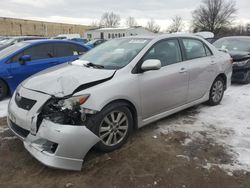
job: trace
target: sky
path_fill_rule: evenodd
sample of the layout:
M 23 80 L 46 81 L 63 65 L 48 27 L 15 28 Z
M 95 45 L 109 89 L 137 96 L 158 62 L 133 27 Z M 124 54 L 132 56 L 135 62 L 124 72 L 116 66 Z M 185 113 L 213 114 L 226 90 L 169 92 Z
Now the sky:
M 104 12 L 113 12 L 120 15 L 121 19 L 121 26 L 124 26 L 126 17 L 130 16 L 135 17 L 139 25 L 145 26 L 149 19 L 153 19 L 161 26 L 162 30 L 166 29 L 171 22 L 171 18 L 177 15 L 181 16 L 184 20 L 187 29 L 192 17 L 192 11 L 200 5 L 201 0 L 122 0 L 124 1 L 118 0 L 0 0 L 0 17 L 8 17 L 28 19 L 75 24 L 89 25 L 94 21 L 99 20 Z M 238 11 L 236 15 L 236 22 L 243 24 L 250 21 L 250 16 L 249 12 L 250 6 L 249 0 L 237 0 L 236 3 Z

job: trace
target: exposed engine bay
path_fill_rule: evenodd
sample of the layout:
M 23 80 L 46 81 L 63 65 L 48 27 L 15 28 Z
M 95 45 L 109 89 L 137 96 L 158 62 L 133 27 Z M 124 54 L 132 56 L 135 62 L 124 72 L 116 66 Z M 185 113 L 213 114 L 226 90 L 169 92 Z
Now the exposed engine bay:
M 85 95 L 85 96 L 74 97 L 68 98 L 57 98 L 53 97 L 49 100 L 46 102 L 38 116 L 38 120 L 37 125 L 39 126 L 43 119 L 46 119 L 51 121 L 55 123 L 67 125 L 81 125 L 85 122 L 87 114 L 94 114 L 97 112 L 96 111 L 83 108 L 81 105 L 82 104 L 88 99 L 89 95 Z

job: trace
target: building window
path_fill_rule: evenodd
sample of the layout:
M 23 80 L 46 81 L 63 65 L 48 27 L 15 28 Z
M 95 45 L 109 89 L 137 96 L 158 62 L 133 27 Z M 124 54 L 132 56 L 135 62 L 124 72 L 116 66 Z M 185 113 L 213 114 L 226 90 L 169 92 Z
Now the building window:
M 112 33 L 112 38 L 114 38 L 114 33 Z
M 115 35 L 115 38 L 117 38 L 117 32 Z
M 109 32 L 108 36 L 109 40 L 111 38 L 111 34 Z
M 118 35 L 119 39 L 121 36 L 120 32 Z
M 92 39 L 92 34 L 87 34 L 87 39 L 90 40 Z
M 125 37 L 125 33 L 123 33 L 123 37 Z

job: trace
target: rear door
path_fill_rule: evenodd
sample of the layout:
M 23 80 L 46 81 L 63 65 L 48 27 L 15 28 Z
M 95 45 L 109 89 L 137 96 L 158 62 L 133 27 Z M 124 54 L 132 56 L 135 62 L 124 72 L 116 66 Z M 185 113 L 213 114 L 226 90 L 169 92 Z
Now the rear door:
M 189 84 L 188 97 L 187 102 L 191 102 L 199 99 L 203 97 L 210 88 L 211 84 L 213 81 L 215 77 L 216 71 L 216 65 L 215 67 L 216 62 L 212 53 L 212 52 L 206 44 L 202 41 L 198 39 L 192 38 L 183 38 L 182 40 L 183 50 L 184 48 L 185 59 L 188 65 L 189 75 Z
M 45 69 L 49 67 L 51 67 L 57 64 L 54 55 L 53 47 L 52 43 L 44 43 L 40 44 L 37 44 L 32 46 L 28 48 L 16 55 L 11 59 L 11 67 L 12 81 L 16 86 L 22 81 L 32 75 Z M 23 56 L 24 55 L 30 55 L 31 57 L 31 61 L 24 62 L 26 63 L 22 65 L 19 62 L 19 58 Z

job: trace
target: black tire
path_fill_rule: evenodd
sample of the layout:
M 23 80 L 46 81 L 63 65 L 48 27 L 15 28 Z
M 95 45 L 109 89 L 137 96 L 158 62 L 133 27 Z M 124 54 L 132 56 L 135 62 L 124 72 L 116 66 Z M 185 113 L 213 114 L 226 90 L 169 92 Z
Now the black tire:
M 133 128 L 133 117 L 126 103 L 122 103 L 118 102 L 120 103 L 114 103 L 107 106 L 100 112 L 88 118 L 87 123 L 87 127 L 96 135 L 100 138 L 106 134 L 111 130 L 111 133 L 107 136 L 102 139 L 95 146 L 99 151 L 106 152 L 110 152 L 115 150 L 119 148 L 124 144 L 125 144 Z M 124 117 L 126 116 L 127 131 L 125 132 L 124 133 L 124 137 L 117 143 L 113 145 L 109 145 L 105 144 L 105 140 L 107 137 L 106 143 L 107 143 L 110 136 L 112 137 L 111 141 L 115 142 L 115 138 L 114 137 L 120 138 L 119 137 L 120 135 L 117 136 L 118 133 L 114 131 L 119 131 L 120 134 L 122 130 L 117 130 L 120 129 L 114 130 L 115 125 L 112 125 L 113 129 L 112 127 L 111 129 L 108 123 L 105 127 L 106 121 L 104 120 L 107 116 L 111 117 L 110 113 L 115 113 L 114 115 L 116 115 L 116 113 L 121 113 Z M 101 128 L 109 129 L 109 131 L 103 133 L 103 134 L 99 132 L 101 132 Z M 115 136 L 113 134 L 113 137 L 111 135 L 112 133 L 117 135 Z M 117 114 L 116 119 L 118 119 L 118 114 Z M 110 120 L 113 118 L 109 119 Z M 125 126 L 120 126 L 123 127 Z
M 1 80 L 0 81 L 0 101 L 7 96 L 8 92 L 8 88 L 6 84 Z
M 214 106 L 220 104 L 221 101 L 224 95 L 225 82 L 224 81 L 221 77 L 217 77 L 213 83 L 211 87 L 209 95 L 209 99 L 207 103 L 211 106 Z M 218 90 L 216 89 L 218 86 Z M 217 97 L 215 96 L 216 94 L 217 96 Z
M 249 70 L 246 74 L 245 80 L 242 82 L 245 84 L 249 84 L 250 82 L 250 72 Z

